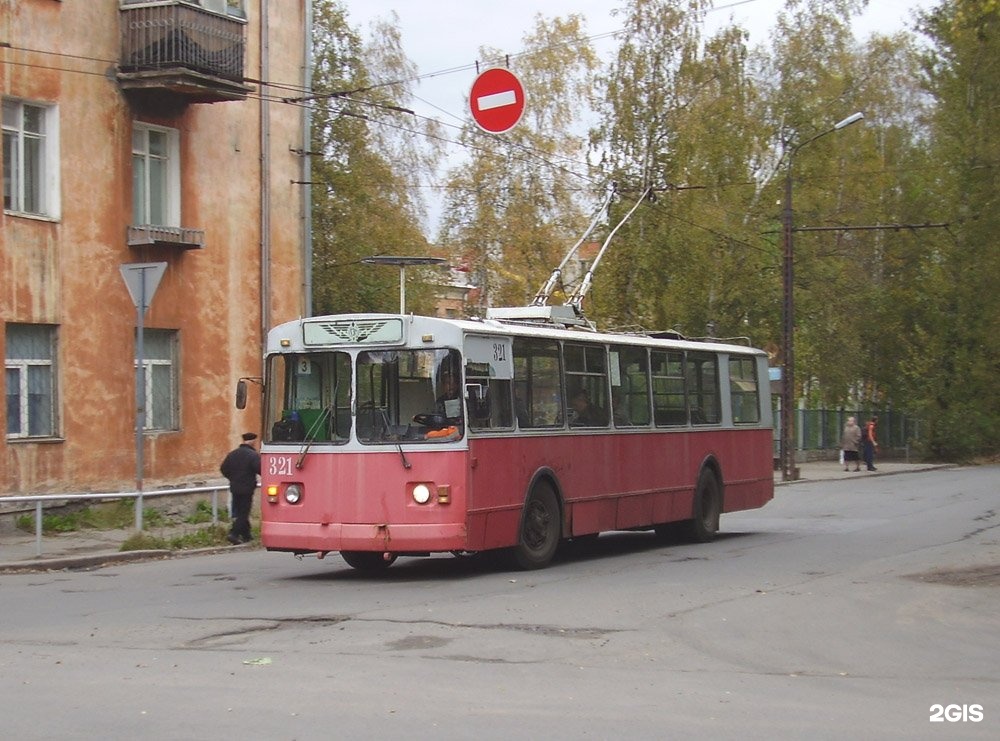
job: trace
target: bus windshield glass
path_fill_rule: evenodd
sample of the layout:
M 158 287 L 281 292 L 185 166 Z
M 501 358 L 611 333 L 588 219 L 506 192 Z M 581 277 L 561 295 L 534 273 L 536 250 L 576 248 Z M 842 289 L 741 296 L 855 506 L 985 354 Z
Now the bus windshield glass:
M 268 376 L 270 380 L 266 405 L 267 417 L 265 428 L 269 435 L 269 442 L 306 442 L 344 444 L 349 440 L 351 431 L 350 398 L 351 359 L 345 352 L 314 352 L 306 353 L 273 355 L 268 360 Z
M 464 432 L 460 353 L 451 349 L 422 349 L 418 350 L 398 350 L 366 351 L 359 353 L 357 361 L 357 432 L 359 441 L 366 444 L 394 444 L 401 441 L 434 443 L 458 439 Z

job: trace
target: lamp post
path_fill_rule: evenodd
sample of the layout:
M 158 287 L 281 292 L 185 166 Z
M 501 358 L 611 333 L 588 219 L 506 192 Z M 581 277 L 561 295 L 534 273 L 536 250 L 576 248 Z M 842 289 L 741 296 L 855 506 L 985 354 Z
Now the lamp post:
M 364 258 L 360 261 L 365 264 L 377 264 L 398 266 L 400 271 L 400 314 L 405 315 L 406 280 L 405 273 L 406 266 L 423 265 L 439 265 L 446 262 L 444 258 L 413 256 L 396 256 L 378 255 Z
M 823 136 L 844 128 L 864 118 L 862 112 L 856 112 L 840 121 L 833 126 L 792 147 L 789 153 L 786 171 L 783 216 L 784 261 L 783 266 L 783 351 L 780 455 L 783 482 L 796 479 L 794 460 L 794 328 L 794 286 L 792 183 L 793 158 L 800 149 Z

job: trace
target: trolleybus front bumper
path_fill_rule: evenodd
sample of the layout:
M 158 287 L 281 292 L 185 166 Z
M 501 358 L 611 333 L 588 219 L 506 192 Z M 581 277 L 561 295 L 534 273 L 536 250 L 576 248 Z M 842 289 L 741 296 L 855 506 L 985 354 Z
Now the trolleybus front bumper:
M 418 524 L 357 524 L 335 523 L 324 524 L 312 523 L 265 522 L 261 523 L 261 540 L 266 549 L 297 552 L 362 551 L 403 553 L 409 552 L 420 553 L 459 551 L 467 549 L 467 532 L 465 523 Z

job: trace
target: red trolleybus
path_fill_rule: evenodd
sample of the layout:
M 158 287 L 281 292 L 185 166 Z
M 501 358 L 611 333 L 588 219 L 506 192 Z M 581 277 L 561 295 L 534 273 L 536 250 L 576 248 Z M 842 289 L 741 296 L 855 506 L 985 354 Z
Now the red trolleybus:
M 269 550 L 322 556 L 336 551 L 355 569 L 383 569 L 400 556 L 509 549 L 517 567 L 538 568 L 549 564 L 561 540 L 614 530 L 662 528 L 680 522 L 695 540 L 710 540 L 718 530 L 720 513 L 764 506 L 773 496 L 772 415 L 765 353 L 745 346 L 667 336 L 601 333 L 581 326 L 562 306 L 496 310 L 482 320 L 455 320 L 402 315 L 364 314 L 307 318 L 283 324 L 269 332 L 265 370 L 264 437 L 262 448 L 262 544 Z

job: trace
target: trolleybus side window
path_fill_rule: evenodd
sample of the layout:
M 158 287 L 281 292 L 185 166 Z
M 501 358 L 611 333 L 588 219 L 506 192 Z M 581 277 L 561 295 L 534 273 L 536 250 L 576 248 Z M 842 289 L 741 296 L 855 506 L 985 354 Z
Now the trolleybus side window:
M 513 367 L 510 337 L 487 337 L 471 335 L 465 339 L 465 393 L 468 411 L 470 428 L 478 430 L 511 429 L 514 425 L 511 395 Z
M 737 356 L 730 356 L 729 361 L 730 392 L 733 423 L 758 423 L 760 419 L 760 410 L 756 362 L 753 357 Z
M 563 426 L 563 394 L 559 347 L 557 341 L 551 340 L 515 337 L 513 341 L 515 412 L 519 428 L 550 428 Z
M 721 421 L 718 358 L 715 354 L 698 352 L 687 352 L 686 357 L 685 372 L 690 410 L 691 423 L 695 425 L 717 424 Z
M 683 368 L 683 351 L 665 351 L 653 350 L 650 355 L 655 426 L 677 426 L 686 425 L 688 421 Z
M 650 418 L 649 366 L 646 348 L 641 347 L 622 346 L 610 348 L 610 371 L 613 423 L 618 427 L 649 426 Z
M 269 377 L 273 382 L 269 390 L 267 429 L 272 442 L 292 442 L 305 441 L 345 443 L 349 438 L 351 427 L 350 402 L 350 356 L 342 352 L 329 352 L 291 355 L 274 355 L 269 360 Z
M 609 424 L 608 403 L 607 357 L 604 346 L 565 343 L 563 350 L 564 354 L 567 396 L 567 414 L 571 427 L 605 427 Z

